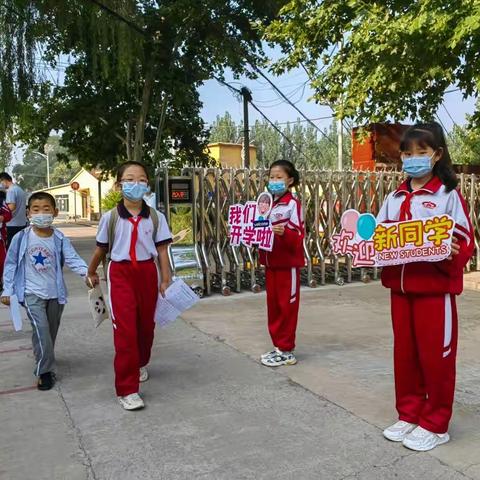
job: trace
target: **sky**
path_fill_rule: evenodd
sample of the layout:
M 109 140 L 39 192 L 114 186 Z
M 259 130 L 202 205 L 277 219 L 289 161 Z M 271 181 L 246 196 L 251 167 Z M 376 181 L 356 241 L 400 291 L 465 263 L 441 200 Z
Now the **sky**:
M 252 91 L 252 100 L 270 120 L 280 122 L 294 122 L 300 116 L 296 110 L 282 99 L 264 79 L 253 80 L 243 77 L 238 80 L 233 79 L 232 75 L 227 74 L 225 80 L 236 88 L 247 87 Z M 290 98 L 308 118 L 313 119 L 332 116 L 332 112 L 329 107 L 316 105 L 313 101 L 309 101 L 313 94 L 307 83 L 307 74 L 302 70 L 296 70 L 278 77 L 268 76 L 286 96 Z M 243 105 L 228 88 L 214 80 L 209 80 L 200 89 L 200 98 L 203 103 L 202 117 L 208 125 L 215 121 L 217 116 L 223 116 L 227 110 L 236 122 L 240 122 L 243 117 Z M 446 110 L 442 105 L 437 113 L 440 120 L 449 132 L 455 123 L 459 125 L 465 124 L 465 115 L 473 113 L 474 109 L 474 98 L 463 99 L 460 91 L 454 92 L 445 94 L 444 101 Z M 313 121 L 321 128 L 326 128 L 332 123 L 332 117 Z M 262 117 L 250 106 L 249 111 L 250 124 Z
M 322 129 L 329 127 L 332 121 L 332 112 L 329 107 L 317 105 L 311 100 L 313 93 L 307 80 L 307 74 L 301 69 L 295 69 L 283 75 L 275 77 L 265 72 L 268 76 L 287 97 L 310 119 Z M 253 101 L 269 119 L 281 123 L 294 122 L 301 116 L 288 103 L 281 99 L 269 84 L 262 78 L 252 80 L 246 77 L 236 79 L 227 71 L 224 80 L 239 89 L 244 85 L 251 90 Z M 214 80 L 208 80 L 200 89 L 200 98 L 203 104 L 201 115 L 207 125 L 211 125 L 215 120 L 217 116 L 222 116 L 228 111 L 234 120 L 238 123 L 243 119 L 243 104 L 230 89 Z M 460 91 L 445 94 L 444 101 L 446 110 L 442 105 L 436 114 L 442 123 L 449 132 L 455 123 L 459 125 L 465 124 L 465 115 L 474 112 L 474 98 L 463 99 Z M 24 148 L 17 146 L 14 150 L 13 164 L 17 163 L 22 161 Z M 281 54 L 279 49 L 271 49 L 265 45 L 265 49 L 271 60 L 277 60 Z M 250 124 L 253 124 L 257 119 L 262 120 L 260 115 L 250 106 L 249 111 Z M 53 80 L 62 83 L 64 76 L 61 70 L 49 74 Z M 62 69 L 68 63 L 69 59 L 62 59 Z

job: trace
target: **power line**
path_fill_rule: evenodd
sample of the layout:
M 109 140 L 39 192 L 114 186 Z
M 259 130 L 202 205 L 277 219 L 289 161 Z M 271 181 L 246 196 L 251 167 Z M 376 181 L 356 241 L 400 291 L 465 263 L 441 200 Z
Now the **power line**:
M 331 143 L 338 148 L 338 145 L 324 132 L 305 115 L 295 104 L 291 102 L 275 84 L 256 66 L 252 65 L 253 69 L 267 81 L 281 96 L 286 102 L 290 105 L 309 123 L 315 128 Z
M 310 158 L 308 158 L 300 147 L 299 147 L 279 129 L 277 125 L 272 121 L 249 99 L 249 104 L 274 128 L 276 132 L 280 134 L 287 142 L 301 154 L 303 155 L 306 160 L 313 163 Z M 241 91 L 230 85 L 226 82 L 216 77 L 214 77 L 217 81 L 225 86 L 238 95 L 241 95 Z M 319 151 L 320 155 L 324 161 L 325 159 L 321 151 Z
M 444 109 L 449 117 L 453 124 L 453 125 L 458 127 L 458 125 L 448 110 L 444 102 L 442 102 L 442 105 Z

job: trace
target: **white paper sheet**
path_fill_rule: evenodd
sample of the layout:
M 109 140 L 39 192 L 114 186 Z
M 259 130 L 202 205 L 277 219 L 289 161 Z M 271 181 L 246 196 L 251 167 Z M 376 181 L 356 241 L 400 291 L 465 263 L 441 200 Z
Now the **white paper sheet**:
M 12 295 L 11 297 L 10 295 L 10 315 L 15 331 L 21 331 L 23 326 L 22 316 L 21 315 L 20 306 L 16 295 Z
M 180 279 L 176 279 L 165 292 L 165 297 L 159 296 L 157 302 L 155 316 L 155 321 L 162 327 L 163 327 L 173 322 L 179 316 L 198 302 L 199 298 L 184 281 Z
M 169 301 L 171 305 L 181 312 L 185 311 L 189 309 L 195 305 L 199 300 L 199 298 L 192 290 L 183 280 L 179 279 L 175 279 L 173 283 L 169 287 L 166 292 L 165 298 Z

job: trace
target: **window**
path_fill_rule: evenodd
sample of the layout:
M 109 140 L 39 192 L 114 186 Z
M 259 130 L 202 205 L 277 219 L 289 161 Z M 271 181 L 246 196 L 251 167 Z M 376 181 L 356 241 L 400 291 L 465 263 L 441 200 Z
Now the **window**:
M 69 195 L 67 194 L 65 195 L 56 195 L 55 198 L 58 210 L 61 212 L 69 212 Z

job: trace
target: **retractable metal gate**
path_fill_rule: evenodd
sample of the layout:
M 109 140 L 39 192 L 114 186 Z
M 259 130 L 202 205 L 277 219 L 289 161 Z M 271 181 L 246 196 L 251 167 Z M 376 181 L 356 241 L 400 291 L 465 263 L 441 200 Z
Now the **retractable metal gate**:
M 265 280 L 264 270 L 259 264 L 256 248 L 234 247 L 229 246 L 227 219 L 228 209 L 231 204 L 254 200 L 265 188 L 268 171 L 261 170 L 208 168 L 210 169 L 183 169 L 181 178 L 191 181 L 191 203 L 193 238 L 193 247 L 198 265 L 202 272 L 203 290 L 207 295 L 217 291 L 225 295 L 246 289 L 256 292 L 261 290 Z M 295 192 L 302 203 L 305 221 L 305 233 L 304 250 L 307 264 L 302 272 L 302 283 L 311 287 L 328 283 L 341 284 L 358 280 L 366 282 L 378 277 L 377 269 L 353 269 L 349 258 L 332 255 L 329 239 L 339 224 L 343 212 L 350 208 L 376 215 L 386 196 L 401 183 L 404 175 L 400 172 L 346 172 L 305 170 L 301 172 L 301 181 Z M 475 232 L 476 254 L 468 266 L 468 270 L 477 270 L 480 264 L 480 177 L 461 174 L 460 179 L 460 188 L 468 204 Z M 168 172 L 162 172 L 160 178 L 168 178 Z

